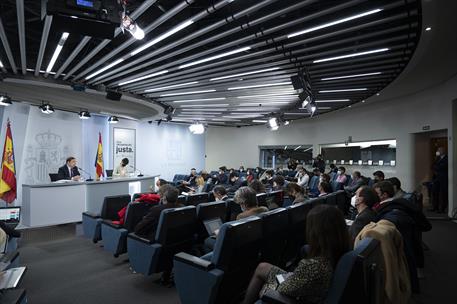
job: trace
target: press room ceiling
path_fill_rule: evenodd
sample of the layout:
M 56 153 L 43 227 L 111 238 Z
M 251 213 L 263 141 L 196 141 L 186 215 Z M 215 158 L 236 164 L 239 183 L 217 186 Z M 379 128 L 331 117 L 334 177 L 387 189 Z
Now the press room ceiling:
M 187 122 L 199 121 L 214 125 L 238 126 L 260 124 L 252 121 L 264 120 L 272 115 L 281 116 L 285 119 L 299 119 L 311 116 L 306 109 L 300 109 L 301 103 L 289 77 L 304 69 L 309 72 L 312 92 L 317 104 L 317 115 L 347 107 L 375 95 L 398 77 L 412 57 L 422 32 L 421 2 L 411 0 L 392 1 L 354 0 L 350 1 L 284 0 L 185 0 L 128 1 L 131 15 L 147 35 L 140 41 L 117 29 L 114 40 L 93 38 L 70 33 L 51 71 L 44 73 L 63 33 L 49 18 L 41 19 L 40 0 L 5 0 L 0 2 L 0 37 L 4 46 L 0 48 L 1 74 L 0 91 L 5 91 L 17 100 L 39 103 L 41 99 L 45 99 L 64 109 L 77 111 L 84 107 L 91 111 L 106 112 L 137 119 L 158 119 L 163 117 L 162 108 L 167 105 L 176 108 L 172 120 Z M 124 93 L 123 100 L 116 102 L 105 100 L 99 91 L 106 88 Z M 75 92 L 68 86 L 76 83 L 88 86 L 87 92 Z M 48 91 L 38 95 L 34 88 L 44 83 Z M 53 89 L 60 90 L 58 94 L 53 94 Z

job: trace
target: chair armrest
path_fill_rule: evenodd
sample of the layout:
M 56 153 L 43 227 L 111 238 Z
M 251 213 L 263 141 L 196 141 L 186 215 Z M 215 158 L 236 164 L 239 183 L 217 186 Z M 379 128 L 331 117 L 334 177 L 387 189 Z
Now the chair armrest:
M 6 263 L 10 262 L 19 256 L 19 250 L 18 252 L 17 250 L 12 252 L 4 254 L 1 254 L 0 258 L 0 262 Z
M 174 256 L 174 260 L 193 266 L 203 270 L 208 271 L 214 269 L 214 265 L 209 261 L 200 258 L 183 252 L 179 253 Z
M 83 212 L 83 215 L 93 218 L 100 218 L 100 214 L 98 214 L 90 212 Z
M 152 241 L 146 238 L 144 238 L 134 233 L 129 233 L 128 236 L 129 237 L 138 241 L 149 244 L 153 244 L 155 242 L 153 241 Z
M 281 304 L 294 304 L 296 303 L 295 299 L 293 299 L 279 293 L 278 291 L 269 289 L 262 295 L 261 299 L 264 303 Z
M 103 220 L 103 222 L 102 223 L 114 228 L 119 229 L 124 227 L 121 225 L 115 224 L 110 220 Z

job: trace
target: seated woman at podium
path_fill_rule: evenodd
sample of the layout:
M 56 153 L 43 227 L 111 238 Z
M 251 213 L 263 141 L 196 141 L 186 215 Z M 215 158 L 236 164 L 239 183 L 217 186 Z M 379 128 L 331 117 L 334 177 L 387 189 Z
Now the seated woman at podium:
M 128 158 L 123 158 L 118 166 L 114 169 L 113 174 L 113 178 L 118 177 L 127 177 L 128 175 L 128 170 L 127 166 L 129 162 Z

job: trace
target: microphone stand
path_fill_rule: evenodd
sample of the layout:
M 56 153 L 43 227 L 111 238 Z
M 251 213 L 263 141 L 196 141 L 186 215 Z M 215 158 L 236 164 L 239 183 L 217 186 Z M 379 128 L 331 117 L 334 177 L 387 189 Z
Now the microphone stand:
M 86 179 L 86 181 L 93 181 L 93 180 L 90 173 L 89 173 L 83 169 L 79 167 L 77 168 L 82 171 L 82 172 L 87 174 L 88 176 L 89 174 L 89 179 Z

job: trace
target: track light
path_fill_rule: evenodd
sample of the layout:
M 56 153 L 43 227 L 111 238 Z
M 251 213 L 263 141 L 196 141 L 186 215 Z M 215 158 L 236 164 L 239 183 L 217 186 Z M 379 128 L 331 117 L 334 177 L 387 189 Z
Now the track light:
M 203 125 L 203 124 L 197 122 L 189 126 L 189 129 L 191 133 L 195 135 L 199 135 L 204 133 L 205 129 Z
M 0 95 L 0 106 L 8 106 L 12 104 L 12 102 L 10 97 L 6 95 Z
M 44 103 L 38 108 L 40 109 L 42 113 L 47 114 L 51 114 L 56 110 L 54 110 L 53 106 L 48 103 Z
M 90 111 L 82 110 L 84 111 L 80 111 L 79 114 L 79 118 L 85 120 L 89 119 L 91 116 L 89 112 Z
M 119 122 L 119 120 L 117 116 L 110 116 L 108 119 L 108 123 L 111 124 L 115 124 Z
M 121 27 L 122 31 L 126 30 L 131 33 L 131 34 L 134 38 L 138 40 L 142 40 L 145 36 L 144 32 L 132 18 L 126 14 L 125 10 L 122 14 L 121 23 Z

